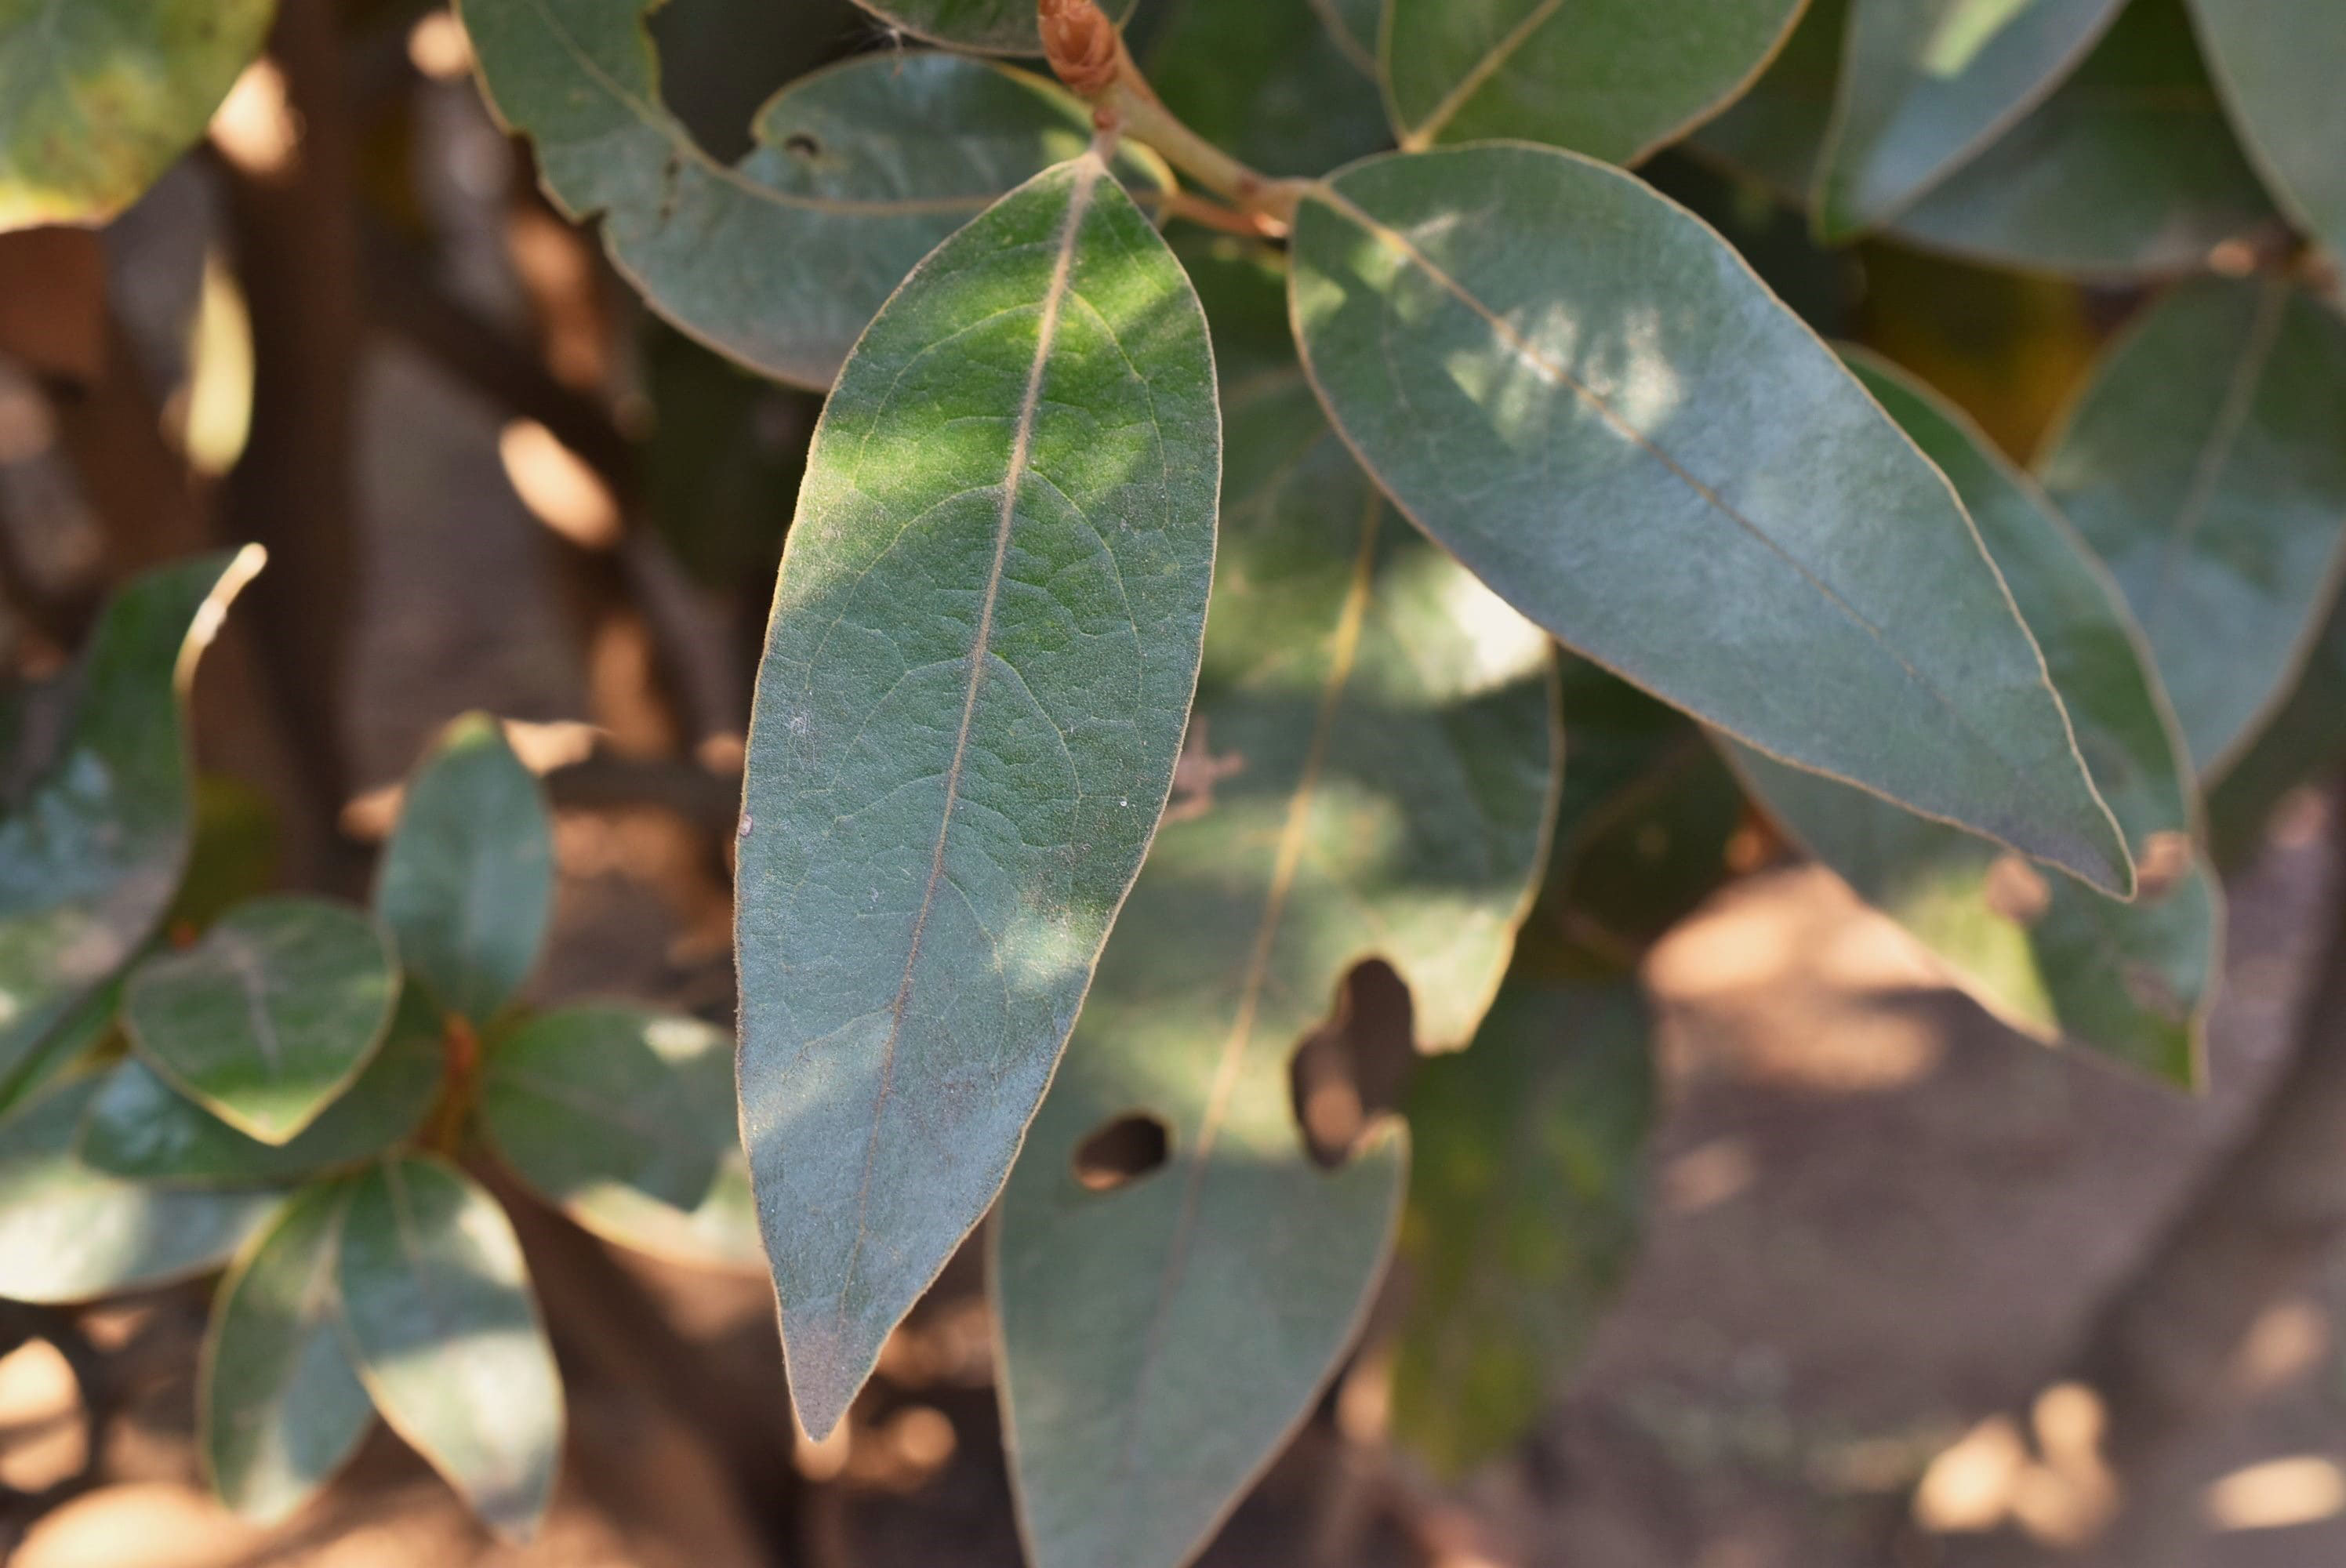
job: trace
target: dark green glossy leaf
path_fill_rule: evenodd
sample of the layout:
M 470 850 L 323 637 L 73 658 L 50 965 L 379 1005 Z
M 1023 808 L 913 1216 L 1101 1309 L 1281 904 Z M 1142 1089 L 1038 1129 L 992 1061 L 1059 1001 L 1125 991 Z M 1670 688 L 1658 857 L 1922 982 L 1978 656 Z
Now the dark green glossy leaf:
M 517 1176 L 585 1227 L 620 1245 L 688 1262 L 760 1269 L 766 1263 L 736 1124 L 733 1043 L 729 1033 L 692 1018 L 616 1005 L 584 1005 L 545 1014 L 492 1047 L 484 1071 L 477 1113 L 487 1138 Z
M 1634 983 L 1545 984 L 1511 976 L 1467 1053 L 1423 1064 L 1409 1093 L 1413 1161 L 1398 1258 L 1409 1290 L 1392 1369 L 1392 1419 L 1395 1440 L 1444 1473 L 1455 1474 L 1511 1447 L 1560 1396 L 1627 1271 L 1640 1233 L 1642 1154 L 1655 1103 L 1647 1012 Z
M 1089 145 L 1089 113 L 1068 94 L 1026 75 L 947 54 L 892 52 L 851 60 L 792 83 L 760 114 L 754 151 L 730 168 L 709 158 L 658 102 L 655 60 L 640 23 L 648 0 L 464 0 L 485 91 L 505 121 L 534 139 L 546 190 L 576 219 L 602 215 L 605 242 L 615 262 L 660 313 L 692 336 L 767 374 L 804 386 L 827 389 L 862 331 L 902 278 L 929 249 L 1020 181 Z M 1020 10 L 1031 36 L 1034 7 Z
M 0 231 L 56 223 L 100 223 L 136 199 L 198 138 L 240 73 L 260 50 L 274 11 L 274 0 L 0 0 Z
M 1824 236 L 1841 239 L 1885 223 L 1968 160 L 2054 91 L 2116 17 L 2124 0 L 1963 0 L 1953 5 L 1923 0 L 1855 0 L 1850 10 L 1838 97 L 1818 177 L 1818 222 Z
M 2200 774 L 2218 775 L 2286 696 L 2337 593 L 2346 546 L 2346 320 L 2284 281 L 2202 280 L 2180 286 L 2143 316 L 2108 351 L 2041 466 L 2047 489 L 2113 572 L 2150 644 Z
M 622 1186 L 680 1209 L 688 1209 L 707 1195 L 724 1151 L 735 1142 L 729 1039 L 699 1021 L 616 1004 L 575 1006 L 539 1015 L 495 1044 L 483 1072 L 477 1113 L 491 1141 L 515 1171 L 553 1202 L 567 1207 L 606 1186 Z
M 343 1223 L 338 1276 L 346 1339 L 368 1392 L 393 1429 L 450 1481 L 481 1519 L 501 1536 L 516 1542 L 535 1535 L 550 1499 L 563 1437 L 564 1395 L 515 1236 L 494 1199 L 454 1167 L 434 1157 L 404 1156 L 390 1159 L 356 1182 Z
M 2088 1044 L 2177 1083 L 2194 1082 L 2220 952 L 2221 903 L 2212 876 L 2193 859 L 2194 799 L 2178 729 L 2151 672 L 2148 652 L 2109 575 L 2042 494 L 1943 400 L 1884 362 L 1867 357 L 1852 360 L 1861 379 L 1956 485 L 2038 640 L 2076 728 L 2078 745 L 2141 864 L 2165 868 L 2134 902 L 2123 905 L 2075 884 L 2039 880 L 1988 843 L 1743 751 L 1737 765 L 1792 837 L 1942 955 L 1994 1011 L 2034 1033 Z
M 1994 265 L 2111 277 L 2195 270 L 2218 244 L 2252 236 L 2279 221 L 2227 125 L 2192 39 L 2183 0 L 2132 0 L 2079 68 L 2027 117 L 1890 222 L 1888 232 L 1909 243 Z M 1831 111 L 1847 0 L 1815 0 L 1791 42 L 1750 94 L 1694 137 L 1699 155 L 1753 175 L 1795 203 L 1805 203 Z
M 1391 145 L 1392 139 L 1377 83 L 1374 58 L 1324 0 L 1185 0 L 1174 12 L 1148 55 L 1147 70 L 1151 84 L 1180 121 L 1237 158 L 1272 175 L 1321 173 Z
M 335 1291 L 341 1231 L 352 1192 L 348 1183 L 307 1186 L 290 1199 L 230 1270 L 215 1300 L 199 1370 L 199 1448 L 215 1492 L 229 1507 L 258 1522 L 273 1524 L 291 1515 L 318 1492 L 349 1458 L 372 1424 L 373 1410 L 342 1342 Z
M 1382 47 L 1389 102 L 1405 148 L 1492 137 L 1517 137 L 1567 148 L 1612 162 L 1631 163 L 1678 137 L 1737 96 L 1756 76 L 1795 24 L 1800 0 L 1391 0 Z
M 1220 441 L 1206 327 L 1191 288 L 1149 223 L 1089 154 L 1023 187 L 929 257 L 872 324 L 825 410 L 780 577 L 752 725 L 738 859 L 742 1122 L 779 1291 L 794 1398 L 810 1431 L 829 1432 L 862 1381 L 884 1338 L 992 1202 L 1051 1074 L 1170 786 L 1195 679 L 1212 565 Z
M 1573 155 L 1515 145 L 1371 159 L 1306 197 L 1294 232 L 1293 310 L 1315 384 L 1348 440 L 1410 516 L 1506 598 L 1580 653 L 1764 751 L 1989 834 L 2100 886 L 2130 891 L 2133 871 L 2116 827 L 2084 770 L 2037 652 L 1952 489 L 1826 349 L 1710 229 L 1629 176 Z
M 249 901 L 222 919 L 194 947 L 148 957 L 132 974 L 125 991 L 122 1019 L 140 1056 L 169 1083 L 239 1131 L 270 1144 L 283 1145 L 307 1126 L 355 1080 L 386 1033 L 398 999 L 399 980 L 389 942 L 376 922 L 356 909 L 315 898 L 275 897 Z
M 54 1303 L 77 1302 L 172 1282 L 218 1268 L 269 1215 L 277 1202 L 275 1194 L 174 1191 L 122 1181 L 84 1165 L 73 1153 L 77 1128 L 102 1080 L 80 1075 L 49 1088 L 0 1121 L 0 1298 Z
M 2288 4 L 2276 0 L 2190 0 L 2200 36 L 2231 114 L 2275 195 L 2296 219 L 2338 259 L 2346 259 L 2346 164 L 2339 151 L 2346 143 L 2346 98 L 2339 91 L 2341 62 L 2346 62 L 2346 8 L 2322 0 Z
M 858 4 L 913 36 L 960 48 L 1014 55 L 1040 55 L 1035 0 L 856 0 Z M 1132 13 L 1136 0 L 1102 0 L 1103 8 L 1120 20 Z
M 281 1145 L 250 1138 L 178 1093 L 135 1055 L 110 1069 L 85 1119 L 78 1152 L 86 1164 L 124 1178 L 179 1185 L 246 1186 L 293 1179 L 372 1159 L 413 1133 L 434 1103 L 444 1074 L 444 1049 L 438 1012 L 412 983 L 403 989 L 391 1029 L 353 1084 L 301 1132 Z
M 535 965 L 550 920 L 554 886 L 551 820 L 540 785 L 511 750 L 495 719 L 474 713 L 453 724 L 408 784 L 399 820 L 380 865 L 374 893 L 374 909 L 397 942 L 401 962 L 449 1010 L 481 1024 L 512 999 Z
M 1307 1156 L 1291 1107 L 1290 1060 L 1357 963 L 1382 958 L 1409 985 L 1419 1037 L 1445 1048 L 1469 1039 L 1496 985 L 1535 875 L 1556 766 L 1546 640 L 1396 517 L 1327 426 L 1307 386 L 1291 372 L 1230 390 L 1226 516 L 1206 659 L 1176 799 L 1107 951 L 1069 1052 L 1005 1194 L 993 1240 L 992 1276 L 1003 1343 L 1002 1396 L 1025 1536 L 1035 1568 L 1170 1568 L 1188 1558 L 1304 1417 L 1354 1333 L 1386 1259 L 1406 1158 L 1398 1127 L 1381 1125 L 1332 1173 Z M 1083 1148 L 1105 1127 L 1138 1115 L 1161 1125 L 1170 1149 L 1163 1165 L 1113 1190 L 1095 1190 L 1077 1174 Z
M 62 739 L 36 770 L 12 755 L 9 772 L 28 782 L 0 816 L 0 1079 L 14 1075 L 49 1033 L 136 953 L 172 901 L 189 850 L 192 809 L 182 704 L 198 659 L 235 595 L 260 566 L 262 553 L 251 547 L 232 556 L 204 556 L 157 569 L 136 579 L 111 600 L 74 673 L 75 700 Z
M 92 1056 L 116 1032 L 125 976 L 118 974 L 91 993 L 58 1023 L 14 1072 L 0 1093 L 0 1117 L 30 1100 L 66 1073 Z

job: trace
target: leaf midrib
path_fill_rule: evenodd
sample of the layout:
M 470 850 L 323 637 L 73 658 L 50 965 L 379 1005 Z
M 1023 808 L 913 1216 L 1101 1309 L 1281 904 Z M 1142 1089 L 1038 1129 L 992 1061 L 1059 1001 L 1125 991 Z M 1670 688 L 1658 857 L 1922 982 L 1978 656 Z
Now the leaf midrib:
M 1423 150 L 1531 38 L 1560 12 L 1564 0 L 1543 0 L 1484 54 L 1436 104 L 1423 121 L 1407 131 L 1401 143 L 1405 150 Z
M 950 833 L 990 648 L 994 618 L 1016 521 L 1018 499 L 1031 460 L 1031 445 L 1044 384 L 1071 283 L 1076 246 L 1105 166 L 1096 153 L 1087 153 L 1076 161 L 1066 209 L 1056 236 L 1052 274 L 1043 298 L 1035 349 L 1014 431 L 996 524 L 994 555 L 981 596 L 978 623 L 973 639 L 964 707 L 945 777 L 944 804 L 923 894 L 916 914 L 882 1054 L 879 1086 L 871 1116 L 857 1199 L 854 1237 L 837 1297 L 842 1308 L 852 1288 L 869 1233 L 868 1210 L 877 1167 L 882 1114 L 892 1092 L 893 1069 L 927 924 L 944 878 Z

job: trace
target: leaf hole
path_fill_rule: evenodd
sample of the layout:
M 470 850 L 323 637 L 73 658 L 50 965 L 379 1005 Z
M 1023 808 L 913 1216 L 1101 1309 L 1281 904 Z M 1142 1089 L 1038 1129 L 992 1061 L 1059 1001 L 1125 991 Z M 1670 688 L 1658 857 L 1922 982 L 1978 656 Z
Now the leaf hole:
M 1354 967 L 1341 985 L 1333 1017 L 1301 1041 L 1289 1063 L 1292 1109 L 1305 1152 L 1322 1169 L 1341 1169 L 1377 1122 L 1398 1111 L 1417 1060 L 1411 995 L 1406 983 L 1382 960 L 1369 960 Z
M 811 161 L 821 157 L 822 148 L 818 138 L 808 133 L 801 131 L 789 134 L 781 144 L 785 152 L 795 157 Z
M 1079 1185 L 1092 1193 L 1110 1193 L 1132 1185 L 1164 1166 L 1169 1158 L 1171 1141 L 1169 1125 L 1159 1116 L 1136 1110 L 1111 1120 L 1086 1137 L 1076 1147 L 1072 1161 L 1073 1175 Z

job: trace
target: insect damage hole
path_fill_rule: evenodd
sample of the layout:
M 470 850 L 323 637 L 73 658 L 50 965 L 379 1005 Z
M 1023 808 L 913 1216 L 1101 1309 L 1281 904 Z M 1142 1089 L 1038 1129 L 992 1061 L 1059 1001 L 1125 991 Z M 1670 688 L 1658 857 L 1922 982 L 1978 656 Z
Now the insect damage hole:
M 1342 983 L 1332 1018 L 1303 1039 L 1290 1061 L 1290 1083 L 1292 1108 L 1304 1149 L 1316 1165 L 1331 1170 L 1343 1166 L 1368 1131 L 1381 1119 L 1398 1111 L 1416 1060 L 1412 998 L 1406 983 L 1382 959 L 1356 964 Z
M 821 142 L 811 134 L 802 131 L 790 133 L 783 138 L 782 147 L 788 154 L 811 161 L 817 159 L 821 156 L 822 149 Z
M 1077 1183 L 1090 1192 L 1104 1193 L 1118 1190 L 1141 1179 L 1165 1166 L 1170 1155 L 1170 1128 L 1162 1117 L 1136 1110 L 1111 1120 L 1089 1135 L 1077 1145 L 1072 1159 L 1073 1173 Z

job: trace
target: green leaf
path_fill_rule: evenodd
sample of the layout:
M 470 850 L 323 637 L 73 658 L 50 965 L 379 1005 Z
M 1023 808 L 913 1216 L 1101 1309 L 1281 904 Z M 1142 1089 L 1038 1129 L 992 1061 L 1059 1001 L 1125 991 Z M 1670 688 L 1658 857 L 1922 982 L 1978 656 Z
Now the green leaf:
M 48 1033 L 9 1078 L 0 1095 L 0 1116 L 5 1116 L 30 1100 L 69 1070 L 83 1064 L 114 1035 L 118 1018 L 124 976 L 118 974 L 92 992 Z
M 2182 0 L 2132 0 L 2078 69 L 2027 117 L 1891 221 L 1887 232 L 1908 243 L 1990 265 L 2111 278 L 2198 270 L 2218 244 L 2249 238 L 2280 221 L 2227 124 L 2194 43 Z M 1695 136 L 1699 154 L 1759 176 L 1796 203 L 1806 200 L 1831 107 L 1845 0 L 1818 0 L 1776 65 L 1746 98 Z
M 263 791 L 241 779 L 220 773 L 202 773 L 194 779 L 194 816 L 189 860 L 177 894 L 162 922 L 166 930 L 202 931 L 236 905 L 266 893 L 278 885 L 278 823 L 273 804 Z
M 1413 1160 L 1398 1255 L 1409 1301 L 1394 1349 L 1392 1419 L 1395 1440 L 1444 1474 L 1455 1475 L 1514 1445 L 1558 1399 L 1627 1272 L 1640 1235 L 1643 1150 L 1656 1100 L 1646 1010 L 1635 983 L 1539 983 L 1511 975 L 1469 1051 L 1422 1065 L 1408 1095 Z
M 656 61 L 640 21 L 648 0 L 463 0 L 484 89 L 503 121 L 533 139 L 547 194 L 576 220 L 600 214 L 609 255 L 659 313 L 689 334 L 771 377 L 820 390 L 829 387 L 858 336 L 903 277 L 927 251 L 1020 181 L 1085 149 L 1093 136 L 1087 110 L 1066 92 L 1027 75 L 944 54 L 890 52 L 851 60 L 796 81 L 770 102 L 756 123 L 757 148 L 731 168 L 711 159 L 658 103 Z M 1163 183 L 1161 167 L 1144 160 L 1131 165 Z M 1035 7 L 1020 0 L 1030 36 Z
M 122 1181 L 86 1166 L 74 1154 L 76 1131 L 102 1081 L 94 1076 L 68 1078 L 29 1101 L 0 1123 L 0 1298 L 43 1303 L 74 1303 L 157 1286 L 211 1271 L 225 1263 L 276 1206 L 276 1194 L 174 1191 Z
M 135 200 L 196 140 L 243 68 L 260 49 L 274 11 L 274 0 L 0 0 L 0 231 L 53 224 L 102 223 Z
M 2346 548 L 2346 320 L 2284 280 L 2200 280 L 2177 287 L 2108 350 L 2041 466 L 2046 488 L 2111 569 L 2148 639 L 2201 776 L 2219 775 L 2286 696 L 2337 593 Z
M 1851 359 L 1861 380 L 1955 484 L 2040 644 L 2076 726 L 2079 748 L 2142 865 L 2165 869 L 2132 903 L 2117 903 L 2075 883 L 2045 881 L 1980 839 L 1914 818 L 1860 793 L 1741 751 L 1737 766 L 1789 833 L 1946 960 L 1992 1010 L 2032 1033 L 2086 1044 L 2178 1084 L 2195 1081 L 2220 953 L 2220 901 L 2212 876 L 2193 859 L 2194 798 L 2178 726 L 2150 671 L 2148 652 L 2109 575 L 2044 495 L 1951 406 L 1916 382 L 1871 356 Z
M 872 324 L 825 410 L 780 576 L 753 718 L 738 859 L 742 1122 L 777 1282 L 794 1399 L 810 1432 L 828 1433 L 862 1381 L 885 1337 L 993 1201 L 1049 1078 L 1169 789 L 1196 675 L 1211 571 L 1220 440 L 1206 323 L 1179 267 L 1141 213 L 1089 154 L 1023 187 L 929 257 Z
M 1753 80 L 1795 25 L 1800 0 L 1391 0 L 1381 48 L 1389 105 L 1404 147 L 1415 150 L 1441 142 L 1511 137 L 1548 143 L 1616 163 L 1634 163 L 1719 110 Z
M 1628 175 L 1568 154 L 1520 146 L 1491 146 L 1370 160 L 1307 195 L 1295 223 L 1292 306 L 1313 382 L 1346 438 L 1407 514 L 1518 608 L 1588 657 L 1768 753 L 1991 835 L 2100 886 L 2130 892 L 2133 871 L 2118 831 L 2078 759 L 2041 658 L 1949 485 L 1815 337 L 1712 230 Z
M 778 386 L 704 348 L 648 315 L 638 338 L 654 429 L 639 448 L 646 516 L 680 564 L 704 585 L 726 589 L 770 571 L 778 559 L 819 404 L 809 394 Z
M 339 1295 L 347 1343 L 367 1390 L 391 1427 L 443 1475 L 491 1529 L 509 1542 L 534 1536 L 551 1500 L 565 1421 L 562 1387 L 513 1229 L 490 1196 L 436 1156 L 399 1156 L 358 1179 L 344 1219 L 339 1264 Z
M 2273 193 L 2294 219 L 2329 249 L 2333 259 L 2346 259 L 2346 167 L 2338 155 L 2346 139 L 2346 101 L 2338 91 L 2341 62 L 2346 62 L 2346 9 L 2331 4 L 2276 5 L 2270 0 L 2190 0 L 2199 36 L 2225 102 Z
M 536 1017 L 491 1048 L 482 1076 L 477 1113 L 493 1145 L 522 1177 L 556 1204 L 567 1207 L 605 1186 L 624 1186 L 678 1209 L 689 1209 L 708 1193 L 725 1149 L 735 1143 L 729 1040 L 723 1033 L 696 1020 L 619 1005 L 594 1004 L 559 1010 Z
M 398 823 L 379 868 L 374 894 L 376 912 L 395 938 L 402 964 L 434 994 L 444 1009 L 484 1024 L 512 998 L 535 967 L 550 920 L 554 889 L 551 821 L 540 785 L 511 750 L 495 719 L 476 712 L 453 724 L 409 783 Z
M 216 1493 L 228 1507 L 264 1525 L 280 1522 L 311 1500 L 348 1460 L 372 1424 L 373 1410 L 342 1340 L 335 1294 L 340 1237 L 352 1190 L 346 1182 L 306 1186 L 288 1201 L 230 1270 L 216 1297 L 199 1372 L 199 1447 Z
M 270 1145 L 283 1145 L 306 1127 L 356 1079 L 385 1035 L 397 1002 L 399 979 L 389 942 L 380 926 L 360 911 L 323 900 L 286 896 L 250 901 L 224 917 L 192 948 L 149 957 L 132 973 L 125 991 L 123 1020 L 134 1047 L 162 1077 L 240 1132 Z
M 1209 140 L 1255 168 L 1275 174 L 1317 174 L 1392 145 L 1373 56 L 1324 0 L 1188 0 L 1174 11 L 1148 53 L 1146 70 L 1151 85 L 1178 118 Z
M 1037 11 L 1035 0 L 856 0 L 859 4 L 906 35 L 954 47 L 1014 55 L 1038 55 L 1042 53 L 1036 22 Z M 1130 14 L 1137 0 L 1102 0 L 1103 8 L 1120 21 Z
M 171 901 L 189 852 L 192 811 L 183 703 L 196 664 L 230 602 L 263 562 L 258 546 L 233 555 L 203 556 L 156 569 L 134 580 L 110 601 L 74 672 L 76 701 L 60 743 L 36 770 L 18 753 L 36 749 L 20 739 L 8 760 L 12 777 L 32 776 L 24 792 L 7 798 L 0 822 L 0 1081 L 14 1076 L 53 1030 L 136 954 Z
M 113 1067 L 88 1109 L 79 1144 L 79 1157 L 95 1168 L 126 1178 L 178 1185 L 250 1186 L 298 1178 L 372 1159 L 414 1132 L 435 1101 L 444 1072 L 440 1015 L 413 983 L 403 988 L 390 1031 L 354 1082 L 301 1132 L 281 1145 L 250 1139 L 175 1090 L 136 1055 Z
M 1332 1173 L 1307 1155 L 1291 1108 L 1290 1059 L 1358 963 L 1382 958 L 1409 984 L 1418 1036 L 1443 1047 L 1469 1039 L 1497 983 L 1535 877 L 1557 764 L 1546 640 L 1396 517 L 1330 429 L 1293 369 L 1231 389 L 1222 550 L 1198 697 L 1176 798 L 1103 960 L 1075 1039 L 1005 1191 L 993 1237 L 992 1280 L 1003 1345 L 1001 1394 L 1025 1543 L 1035 1568 L 1169 1568 L 1188 1559 L 1305 1416 L 1352 1339 L 1382 1269 L 1403 1180 L 1405 1138 L 1388 1123 Z M 1088 1187 L 1077 1166 L 1095 1135 L 1139 1116 L 1165 1135 L 1165 1163 L 1111 1191 Z
M 1855 0 L 1850 11 L 1839 92 L 1818 176 L 1818 223 L 1824 237 L 1842 239 L 1885 223 L 1979 152 L 2055 89 L 2115 19 L 2124 0 L 2025 0 L 2018 13 L 1967 50 L 1961 32 L 1946 32 L 1962 10 L 1923 0 Z
M 689 1017 L 613 1005 L 586 1005 L 545 1014 L 491 1048 L 483 1072 L 477 1114 L 487 1139 L 519 1177 L 586 1228 L 620 1245 L 683 1261 L 762 1269 L 765 1258 L 737 1127 L 731 1034 Z

